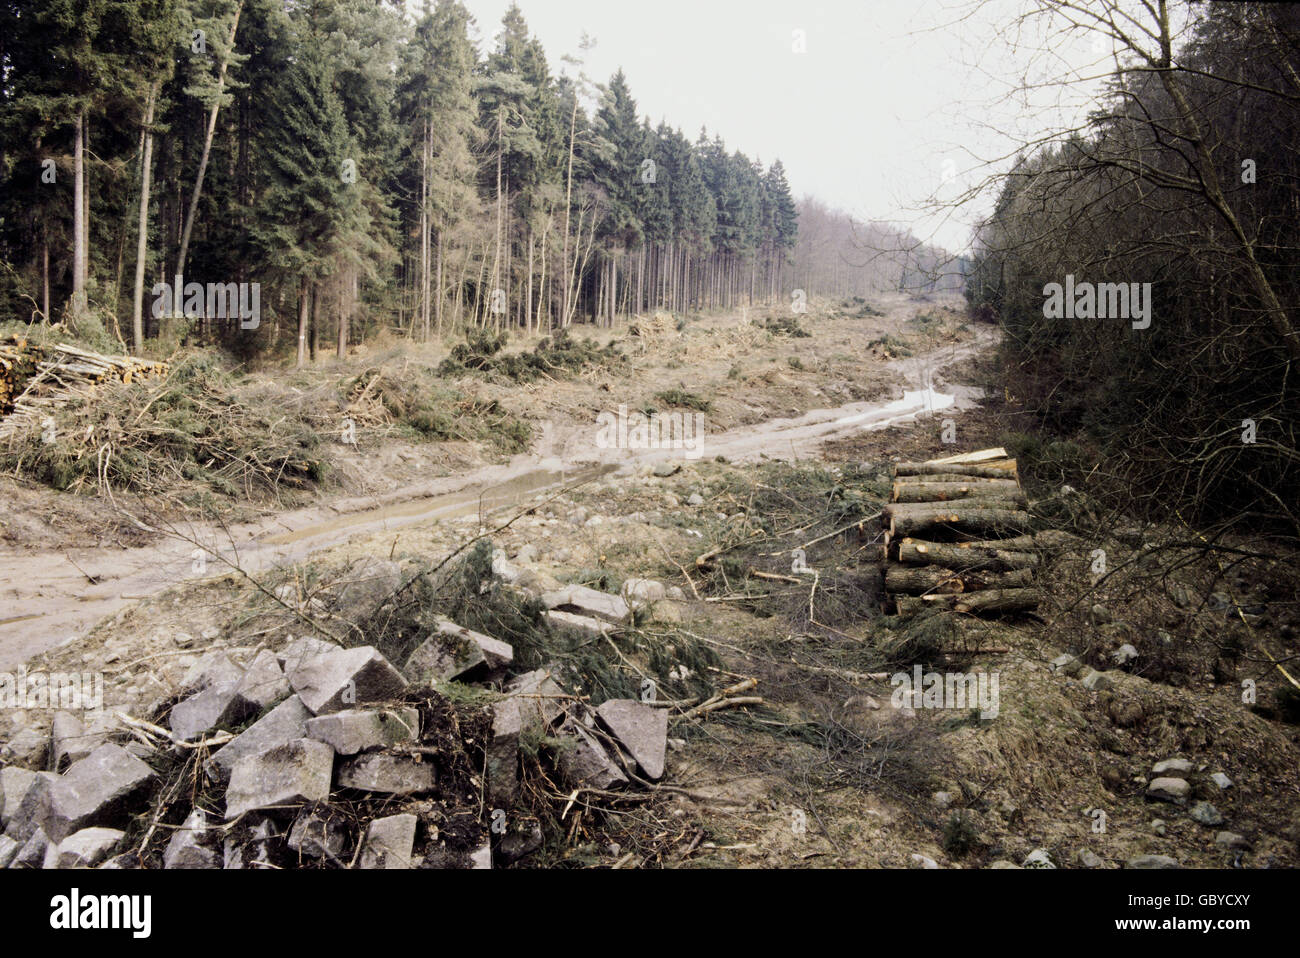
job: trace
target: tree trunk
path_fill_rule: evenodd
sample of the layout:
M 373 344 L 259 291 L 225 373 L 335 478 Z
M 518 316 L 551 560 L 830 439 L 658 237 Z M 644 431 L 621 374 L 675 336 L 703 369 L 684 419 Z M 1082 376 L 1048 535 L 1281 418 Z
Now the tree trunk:
M 74 325 L 83 318 L 87 310 L 87 264 L 88 254 L 85 229 L 86 207 L 84 167 L 84 130 L 86 109 L 83 105 L 76 116 L 74 139 L 74 179 L 73 272 L 72 321 Z
M 919 476 L 949 476 L 958 477 L 950 481 L 965 482 L 970 478 L 1004 479 L 1017 474 L 1016 460 L 1012 459 L 995 464 L 958 464 L 914 463 L 899 462 L 895 465 L 894 472 L 896 478 Z M 930 481 L 949 481 L 931 479 Z
M 226 74 L 229 62 L 229 52 L 233 50 L 238 24 L 242 10 L 243 0 L 237 5 L 228 40 L 227 53 L 220 64 L 216 96 L 210 110 L 207 129 L 194 190 L 182 234 L 175 273 L 179 275 L 183 275 L 188 248 L 200 198 L 207 165 L 214 136 Z
M 1028 513 L 1005 508 L 975 507 L 960 505 L 937 507 L 921 504 L 929 507 L 914 511 L 900 509 L 896 504 L 884 507 L 884 515 L 889 528 L 890 540 L 913 535 L 919 532 L 942 530 L 959 533 L 991 535 L 1009 532 L 1022 533 L 1030 531 L 1033 523 Z
M 142 175 L 138 222 L 137 255 L 133 293 L 132 323 L 133 351 L 138 354 L 142 353 L 144 340 L 143 307 L 143 291 L 145 274 L 148 232 L 148 212 L 150 199 L 151 167 L 153 140 L 152 126 L 156 99 L 159 84 L 156 82 L 151 86 L 147 101 L 144 122 L 144 143 L 142 157 Z
M 974 498 L 1006 500 L 1009 504 L 1023 507 L 1027 506 L 1026 496 L 1014 480 L 990 480 L 980 483 L 920 482 L 894 482 L 892 498 L 895 503 L 917 503 L 965 500 Z
M 299 369 L 304 365 L 306 358 L 308 336 L 310 300 L 310 286 L 306 275 L 301 278 L 299 310 L 296 365 Z

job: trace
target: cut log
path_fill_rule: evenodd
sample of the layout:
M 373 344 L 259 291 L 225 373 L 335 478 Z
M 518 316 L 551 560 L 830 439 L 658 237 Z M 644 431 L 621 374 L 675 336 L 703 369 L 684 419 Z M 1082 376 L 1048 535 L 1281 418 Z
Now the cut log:
M 1027 497 L 1013 480 L 990 480 L 983 483 L 935 482 L 895 483 L 892 490 L 892 501 L 902 503 L 939 502 L 977 498 L 1005 500 L 1021 508 L 1027 507 Z
M 978 571 L 1001 572 L 1035 568 L 1040 560 L 1037 553 L 1011 550 L 1001 548 L 1001 542 L 941 543 L 918 540 L 907 538 L 897 543 L 897 558 L 902 562 L 917 565 L 933 565 L 959 571 Z M 1017 543 L 1023 540 L 1005 540 L 1009 543 Z
M 977 570 L 955 570 L 935 565 L 920 567 L 900 565 L 891 565 L 886 569 L 885 585 L 888 592 L 912 595 L 937 594 L 952 594 L 1028 587 L 1033 584 L 1031 568 L 1026 568 L 1005 572 Z
M 900 595 L 894 600 L 899 615 L 913 615 L 925 609 L 936 608 L 945 609 L 960 613 L 1003 612 L 1028 611 L 1038 608 L 1042 597 L 1040 590 L 1029 588 L 1012 588 L 1008 589 L 941 595 L 910 596 Z
M 897 463 L 894 468 L 894 476 L 937 475 L 966 476 L 985 478 L 1006 478 L 1017 475 L 1016 460 L 1012 459 L 1000 462 L 979 464 L 907 463 Z
M 987 462 L 994 460 L 1002 460 L 1008 458 L 1005 448 L 997 447 L 952 456 L 938 459 L 927 460 L 927 464 L 975 464 Z
M 908 505 L 891 504 L 883 509 L 892 538 L 911 536 L 921 532 L 942 530 L 983 535 L 997 535 L 1001 533 L 1025 533 L 1032 527 L 1033 519 L 1027 512 L 1010 509 L 958 504 L 936 507 L 931 504 L 911 504 L 926 507 L 915 510 Z

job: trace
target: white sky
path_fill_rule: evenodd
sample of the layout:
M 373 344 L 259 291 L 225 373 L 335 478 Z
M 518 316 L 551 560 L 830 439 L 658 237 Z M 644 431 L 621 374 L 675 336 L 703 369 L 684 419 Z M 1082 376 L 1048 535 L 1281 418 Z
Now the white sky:
M 763 0 L 519 0 L 529 27 L 541 40 L 554 73 L 566 69 L 560 57 L 578 53 L 578 39 L 585 29 L 598 43 L 588 56 L 586 73 L 601 83 L 622 66 L 641 114 L 682 128 L 693 141 L 702 125 L 751 157 L 784 162 L 794 195 L 809 194 L 860 217 L 905 223 L 919 236 L 954 251 L 967 247 L 971 225 L 990 204 L 990 196 L 941 216 L 922 208 L 936 192 L 950 200 L 1007 164 L 985 167 L 984 161 L 1015 151 L 1005 132 L 1016 126 L 1034 135 L 1080 114 L 1079 89 L 1064 103 L 1058 90 L 1039 91 L 1031 108 L 1003 97 L 1024 72 L 1105 62 L 1088 37 L 1052 34 L 1044 64 L 1042 37 L 1025 37 L 1012 28 L 1024 0 L 822 0 L 816 3 Z M 465 0 L 485 46 L 491 44 L 510 0 Z M 806 31 L 806 53 L 792 52 L 794 30 Z

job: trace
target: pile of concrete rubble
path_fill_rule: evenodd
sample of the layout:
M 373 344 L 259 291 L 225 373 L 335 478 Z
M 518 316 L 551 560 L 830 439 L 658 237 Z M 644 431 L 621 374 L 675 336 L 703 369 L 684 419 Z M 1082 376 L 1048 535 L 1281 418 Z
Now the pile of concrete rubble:
M 443 619 L 398 668 L 372 646 L 346 648 L 314 637 L 289 638 L 279 650 L 212 648 L 194 663 L 158 724 L 126 716 L 56 714 L 48 738 L 20 735 L 0 749 L 0 867 L 199 868 L 314 867 L 376 868 L 487 867 L 519 861 L 542 846 L 542 831 L 520 802 L 520 745 L 529 735 L 555 737 L 554 770 L 570 791 L 647 787 L 665 774 L 668 709 L 632 699 L 608 700 L 593 708 L 561 687 L 556 667 L 509 677 L 515 653 L 509 644 Z M 621 596 L 573 585 L 540 592 L 551 628 L 599 637 L 629 620 L 640 603 L 665 597 L 661 583 L 633 580 Z M 436 683 L 453 681 L 501 692 L 488 706 L 454 706 L 432 689 Z M 499 554 L 493 572 L 515 583 L 524 575 Z

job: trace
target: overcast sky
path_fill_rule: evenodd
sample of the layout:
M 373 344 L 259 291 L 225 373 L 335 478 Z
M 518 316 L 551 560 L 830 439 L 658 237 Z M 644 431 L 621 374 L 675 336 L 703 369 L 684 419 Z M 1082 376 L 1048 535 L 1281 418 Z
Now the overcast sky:
M 944 215 L 924 212 L 924 203 L 937 192 L 949 200 L 990 173 L 983 161 L 1014 151 L 1015 143 L 1002 132 L 1016 127 L 1033 132 L 1080 114 L 1078 97 L 1059 105 L 1056 91 L 1039 91 L 1030 107 L 1004 99 L 1008 87 L 1029 68 L 1042 37 L 1026 37 L 1011 28 L 1024 0 L 990 0 L 973 11 L 968 0 L 633 0 L 519 0 L 529 27 L 541 40 L 554 73 L 565 69 L 561 56 L 576 53 L 584 29 L 598 42 L 587 58 L 587 75 L 601 83 L 622 66 L 641 114 L 682 128 L 693 140 L 702 126 L 721 134 L 729 147 L 769 162 L 783 160 L 795 195 L 810 194 L 862 218 L 905 223 L 922 237 L 955 251 L 966 247 L 972 223 L 988 200 Z M 1051 69 L 1099 62 L 1099 53 L 1086 37 L 1051 37 Z M 464 0 L 476 20 L 482 46 L 490 46 L 510 0 Z M 807 52 L 795 53 L 795 30 L 803 31 Z

